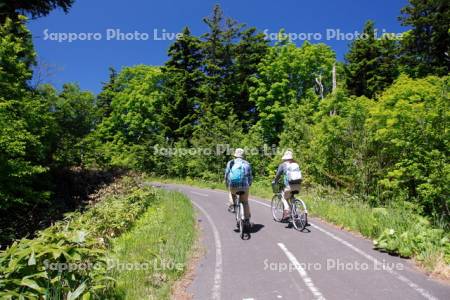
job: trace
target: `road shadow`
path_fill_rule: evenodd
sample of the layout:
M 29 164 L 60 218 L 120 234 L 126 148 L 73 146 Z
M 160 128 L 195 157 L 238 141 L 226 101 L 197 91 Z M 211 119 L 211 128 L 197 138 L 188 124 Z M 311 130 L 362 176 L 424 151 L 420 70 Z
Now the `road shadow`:
M 263 224 L 252 224 L 254 225 L 250 228 L 249 233 L 256 233 L 260 231 L 261 229 L 265 227 Z
M 308 223 L 304 229 L 302 230 L 296 230 L 298 231 L 304 233 L 310 233 L 311 231 L 308 227 L 312 226 Z M 294 226 L 293 226 L 292 222 L 287 222 L 289 223 L 284 222 L 282 222 L 286 224 L 285 228 L 288 229 L 293 229 L 295 230 Z

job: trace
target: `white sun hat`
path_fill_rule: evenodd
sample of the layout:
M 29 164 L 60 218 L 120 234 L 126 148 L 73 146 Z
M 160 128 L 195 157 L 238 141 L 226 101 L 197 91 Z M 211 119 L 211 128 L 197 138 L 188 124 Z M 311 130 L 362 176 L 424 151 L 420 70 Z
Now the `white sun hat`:
M 292 151 L 288 150 L 284 153 L 284 154 L 282 158 L 283 162 L 285 160 L 291 160 L 293 159 L 293 155 Z
M 244 150 L 241 148 L 236 148 L 234 153 L 234 157 L 239 158 L 243 158 L 244 154 Z

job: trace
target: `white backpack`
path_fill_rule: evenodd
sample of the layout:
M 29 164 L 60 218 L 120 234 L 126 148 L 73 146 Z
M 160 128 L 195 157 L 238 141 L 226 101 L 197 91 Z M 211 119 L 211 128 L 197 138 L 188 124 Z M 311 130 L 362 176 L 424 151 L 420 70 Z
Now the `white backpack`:
M 287 163 L 285 179 L 285 185 L 298 184 L 300 184 L 302 180 L 302 174 L 300 170 L 300 168 L 298 164 L 294 162 L 290 163 Z

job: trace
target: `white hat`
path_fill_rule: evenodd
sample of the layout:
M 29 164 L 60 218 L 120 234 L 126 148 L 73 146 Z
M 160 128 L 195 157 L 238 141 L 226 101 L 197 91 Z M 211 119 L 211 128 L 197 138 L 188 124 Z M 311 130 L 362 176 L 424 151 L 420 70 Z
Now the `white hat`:
M 244 154 L 244 150 L 241 148 L 236 148 L 234 153 L 234 157 L 239 158 L 243 158 Z
M 291 160 L 293 159 L 293 155 L 292 151 L 288 150 L 284 153 L 284 154 L 282 158 L 283 162 L 285 160 Z

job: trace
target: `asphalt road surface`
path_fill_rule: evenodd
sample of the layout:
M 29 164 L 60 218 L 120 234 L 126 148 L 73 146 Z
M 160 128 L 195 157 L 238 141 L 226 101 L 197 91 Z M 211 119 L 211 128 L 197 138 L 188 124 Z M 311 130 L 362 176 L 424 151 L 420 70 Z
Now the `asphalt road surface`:
M 197 211 L 197 217 L 201 230 L 201 242 L 205 251 L 196 268 L 194 279 L 188 289 L 195 299 L 237 299 L 241 300 L 286 299 L 450 299 L 450 285 L 429 278 L 418 270 L 410 261 L 374 250 L 371 241 L 356 236 L 313 218 L 309 220 L 310 225 L 304 233 L 288 228 L 286 224 L 273 221 L 269 202 L 250 196 L 250 204 L 253 227 L 250 240 L 242 240 L 236 231 L 234 215 L 226 211 L 227 195 L 225 191 L 195 188 L 187 186 L 163 184 L 164 188 L 180 191 L 189 197 Z

